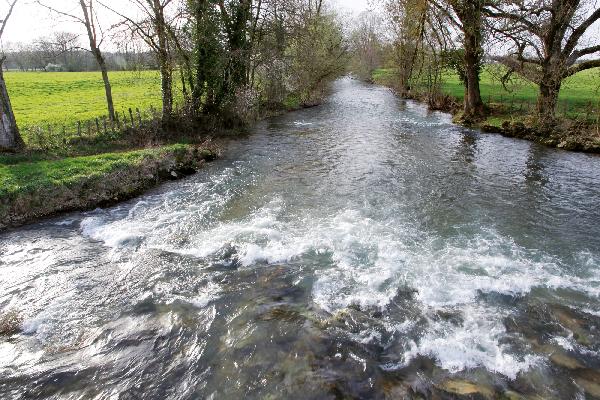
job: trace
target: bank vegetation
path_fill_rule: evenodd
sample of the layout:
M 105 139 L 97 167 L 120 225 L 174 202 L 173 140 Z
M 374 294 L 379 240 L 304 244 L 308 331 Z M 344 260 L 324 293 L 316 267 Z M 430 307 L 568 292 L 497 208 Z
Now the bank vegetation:
M 381 79 L 381 66 L 388 68 L 385 83 L 393 87 L 400 96 L 425 101 L 431 108 L 454 112 L 457 122 L 512 136 L 534 140 L 547 145 L 582 151 L 600 152 L 600 132 L 598 128 L 599 95 L 592 97 L 577 116 L 564 111 L 559 101 L 559 95 L 566 81 L 581 74 L 594 71 L 596 89 L 600 87 L 600 5 L 594 0 L 387 0 L 378 13 L 367 13 L 362 16 L 353 33 L 353 70 L 364 79 L 371 79 L 375 73 Z M 535 87 L 537 92 L 535 103 L 515 120 L 513 107 L 506 106 L 515 98 L 511 95 L 516 82 L 524 82 Z M 499 90 L 508 94 L 495 103 L 482 96 L 481 84 L 482 74 L 494 71 Z M 443 90 L 449 75 L 458 77 L 465 92 L 459 96 L 454 96 Z

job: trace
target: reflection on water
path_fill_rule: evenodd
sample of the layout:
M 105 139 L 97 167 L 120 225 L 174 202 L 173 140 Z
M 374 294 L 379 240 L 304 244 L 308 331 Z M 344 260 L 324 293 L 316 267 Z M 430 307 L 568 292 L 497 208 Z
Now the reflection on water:
M 427 112 L 420 104 L 396 99 L 387 90 L 344 79 L 337 82 L 328 104 L 262 122 L 249 137 L 228 143 L 225 157 L 187 180 L 170 183 L 140 198 L 109 209 L 74 214 L 0 235 L 0 308 L 19 311 L 24 319 L 22 332 L 0 338 L 0 398 L 121 399 L 164 398 L 450 398 L 461 395 L 482 398 L 590 398 L 600 395 L 600 300 L 600 157 L 549 150 L 530 143 L 474 132 L 452 125 L 447 115 Z

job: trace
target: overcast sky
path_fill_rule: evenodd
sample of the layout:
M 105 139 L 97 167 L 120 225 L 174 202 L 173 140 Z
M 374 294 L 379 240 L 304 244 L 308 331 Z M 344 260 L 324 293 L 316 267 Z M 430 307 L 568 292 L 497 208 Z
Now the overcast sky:
M 59 17 L 38 5 L 35 0 L 19 0 L 12 16 L 8 23 L 2 39 L 3 44 L 19 42 L 30 42 L 38 38 L 45 36 L 54 31 L 62 31 L 77 32 L 82 34 L 86 33 L 80 25 L 74 24 L 64 17 Z M 333 5 L 339 9 L 349 13 L 357 14 L 364 11 L 368 8 L 367 0 L 329 0 Z M 64 11 L 72 11 L 78 15 L 78 3 L 74 0 L 44 0 L 44 3 Z M 106 15 L 102 15 L 101 21 L 106 21 L 117 22 L 119 18 L 105 11 Z M 5 16 L 7 8 L 5 4 L 7 0 L 0 0 L 0 16 Z M 126 3 L 122 0 L 105 0 L 105 2 L 110 4 L 115 7 Z M 85 43 L 82 39 L 82 44 Z

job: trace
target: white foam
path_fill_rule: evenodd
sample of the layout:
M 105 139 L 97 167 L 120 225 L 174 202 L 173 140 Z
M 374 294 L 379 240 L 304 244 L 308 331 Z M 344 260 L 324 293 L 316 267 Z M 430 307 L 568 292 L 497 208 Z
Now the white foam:
M 559 261 L 536 251 L 522 248 L 509 239 L 489 229 L 469 238 L 459 237 L 444 240 L 428 237 L 398 216 L 392 221 L 382 223 L 365 216 L 360 210 L 346 209 L 328 217 L 284 220 L 286 206 L 281 198 L 275 198 L 245 217 L 200 229 L 184 230 L 180 221 L 190 219 L 190 215 L 209 216 L 222 211 L 231 197 L 217 196 L 201 204 L 193 203 L 165 212 L 165 206 L 139 203 L 124 218 L 111 221 L 100 214 L 87 218 L 81 224 L 82 233 L 115 248 L 138 246 L 143 239 L 143 248 L 163 250 L 196 257 L 208 257 L 230 247 L 235 249 L 237 259 L 242 266 L 249 267 L 257 263 L 277 263 L 291 261 L 312 253 L 320 255 L 327 265 L 317 270 L 312 292 L 313 301 L 321 308 L 332 313 L 350 306 L 385 309 L 397 295 L 399 288 L 416 289 L 415 299 L 428 317 L 430 326 L 425 334 L 406 346 L 404 363 L 421 354 L 436 359 L 440 366 L 453 372 L 481 366 L 512 378 L 538 361 L 534 356 L 516 357 L 501 341 L 507 336 L 502 323 L 507 314 L 494 309 L 480 295 L 494 293 L 521 297 L 537 287 L 574 289 L 597 297 L 600 293 L 600 278 L 596 276 L 579 276 L 567 273 Z M 430 317 L 439 309 L 453 308 L 464 320 L 464 325 L 456 326 Z M 389 321 L 384 325 L 389 332 L 410 331 L 414 326 L 414 321 Z M 365 342 L 382 340 L 377 332 L 365 328 L 354 339 Z M 210 304 L 215 294 L 201 295 L 196 299 L 186 299 L 201 308 Z M 596 263 L 592 256 L 582 256 L 582 263 Z M 181 235 L 186 238 L 185 244 L 179 245 L 176 239 Z M 226 181 L 228 176 L 217 176 L 215 180 Z
M 506 314 L 478 304 L 472 304 L 461 308 L 462 323 L 458 324 L 437 320 L 429 320 L 430 326 L 425 334 L 419 339 L 418 343 L 412 342 L 409 349 L 404 355 L 406 364 L 417 355 L 424 355 L 434 358 L 441 367 L 452 372 L 457 372 L 467 369 L 481 367 L 504 375 L 511 379 L 515 379 L 518 373 L 527 369 L 540 362 L 541 358 L 531 355 L 527 355 L 520 357 L 511 353 L 507 346 L 499 344 L 506 333 L 502 321 Z

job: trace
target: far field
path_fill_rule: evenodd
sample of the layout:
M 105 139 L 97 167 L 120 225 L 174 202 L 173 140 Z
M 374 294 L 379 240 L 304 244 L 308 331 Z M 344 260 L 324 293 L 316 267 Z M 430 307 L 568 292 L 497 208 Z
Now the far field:
M 103 82 L 99 72 L 6 72 L 5 76 L 9 93 L 14 110 L 18 125 L 22 128 L 33 126 L 40 126 L 44 127 L 49 124 L 55 126 L 74 124 L 79 120 L 85 121 L 107 114 Z M 157 108 L 161 106 L 160 76 L 157 71 L 120 71 L 109 73 L 111 83 L 115 109 L 120 112 L 129 108 L 147 110 L 152 106 Z

